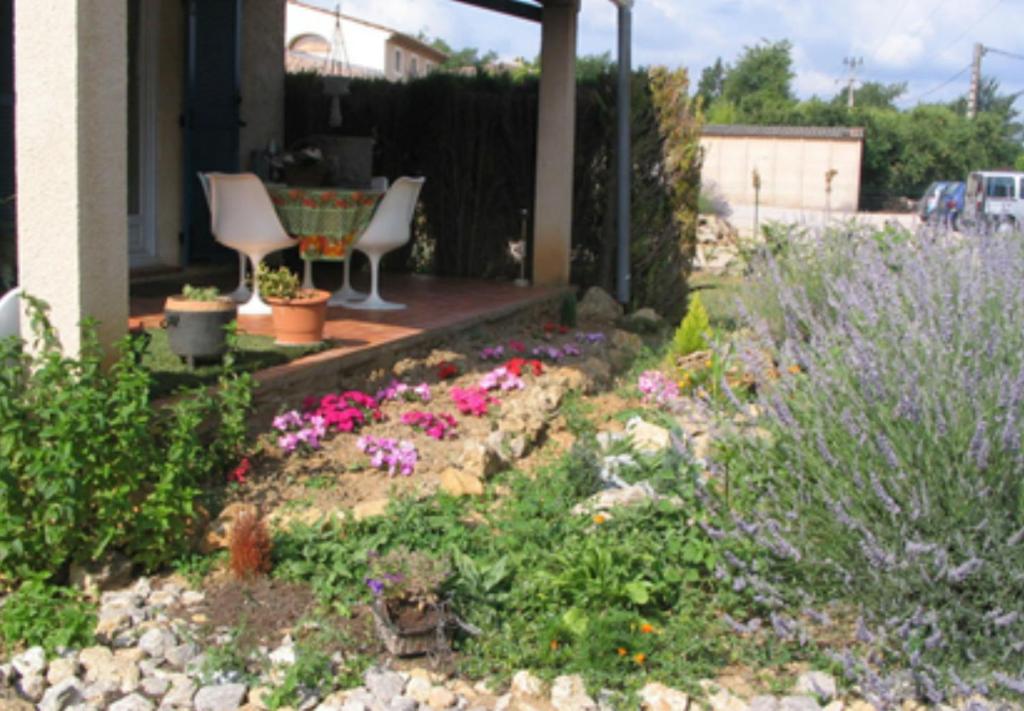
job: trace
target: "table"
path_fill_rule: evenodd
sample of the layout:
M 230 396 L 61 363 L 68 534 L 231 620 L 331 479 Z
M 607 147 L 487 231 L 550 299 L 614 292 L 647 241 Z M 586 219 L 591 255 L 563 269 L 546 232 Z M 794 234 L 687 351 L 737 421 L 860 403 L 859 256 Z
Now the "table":
M 366 295 L 351 289 L 349 282 L 350 261 L 346 257 L 369 222 L 384 192 L 370 189 L 360 190 L 337 188 L 315 188 L 268 184 L 267 189 L 285 231 L 297 239 L 300 255 L 306 264 L 303 284 L 304 288 L 313 288 L 312 273 L 312 261 L 345 261 L 343 287 L 333 294 L 329 303 L 334 306 Z

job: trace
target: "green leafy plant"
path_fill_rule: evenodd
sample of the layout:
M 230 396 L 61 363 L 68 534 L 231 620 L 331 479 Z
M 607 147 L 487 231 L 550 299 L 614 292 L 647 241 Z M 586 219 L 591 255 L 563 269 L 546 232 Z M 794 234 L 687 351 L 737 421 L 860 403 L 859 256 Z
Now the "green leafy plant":
M 150 401 L 150 375 L 140 362 L 145 343 L 128 338 L 121 340 L 116 361 L 107 369 L 93 323 L 83 325 L 80 356 L 65 356 L 41 301 L 25 295 L 34 341 L 31 351 L 14 342 L 0 343 L 0 387 L 0 486 L 0 577 L 11 579 L 49 578 L 70 561 L 92 561 L 109 549 L 118 549 L 149 570 L 171 561 L 188 549 L 193 535 L 194 503 L 204 483 L 221 478 L 228 466 L 237 463 L 246 432 L 246 414 L 251 402 L 251 377 L 230 373 L 230 358 L 216 390 L 185 393 L 172 404 L 160 408 Z
M 673 354 L 679 356 L 685 356 L 700 350 L 708 349 L 708 339 L 711 333 L 709 317 L 698 293 L 691 294 L 688 310 L 673 338 L 672 347 Z
M 220 298 L 220 292 L 218 288 L 214 286 L 202 287 L 193 286 L 186 283 L 182 288 L 182 296 L 187 300 L 194 301 L 207 302 L 214 301 Z
M 560 325 L 571 328 L 575 328 L 577 324 L 577 299 L 575 293 L 569 293 L 564 295 L 560 303 L 559 316 L 559 321 Z
M 29 579 L 6 599 L 0 611 L 0 631 L 5 645 L 9 650 L 13 645 L 42 646 L 50 655 L 59 647 L 85 647 L 92 643 L 96 617 L 94 607 L 84 600 L 74 590 Z
M 303 292 L 300 283 L 299 277 L 285 266 L 274 269 L 270 268 L 266 263 L 261 263 L 258 276 L 260 290 L 263 295 L 267 297 L 287 300 L 299 298 Z
M 283 680 L 271 693 L 266 700 L 267 707 L 272 710 L 287 706 L 297 705 L 301 700 L 303 692 L 322 693 L 334 680 L 331 658 L 327 653 L 316 649 L 311 645 L 305 644 L 297 646 L 295 663 L 288 667 Z

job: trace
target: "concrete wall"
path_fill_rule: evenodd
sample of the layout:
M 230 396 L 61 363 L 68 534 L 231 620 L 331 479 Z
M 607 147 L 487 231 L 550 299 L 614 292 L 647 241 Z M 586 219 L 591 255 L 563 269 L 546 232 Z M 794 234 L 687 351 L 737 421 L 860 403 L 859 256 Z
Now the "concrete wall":
M 285 40 L 285 0 L 251 0 L 243 4 L 241 42 L 241 118 L 247 125 L 241 129 L 240 139 L 241 163 L 243 170 L 248 169 L 250 151 L 264 149 L 272 138 L 280 145 L 284 135 L 285 66 L 283 49 Z
M 30 0 L 15 3 L 16 162 L 19 278 L 24 291 L 50 303 L 52 320 L 67 351 L 77 353 L 81 344 L 79 325 L 86 317 L 100 319 L 100 342 L 109 344 L 125 333 L 128 313 L 128 242 L 126 173 L 127 155 L 127 6 L 125 1 L 105 3 L 100 13 L 91 0 Z
M 839 211 L 857 211 L 859 196 L 862 144 L 861 140 L 750 136 L 705 136 L 701 138 L 704 157 L 701 179 L 704 184 L 713 183 L 729 203 L 740 205 L 754 204 L 755 198 L 751 174 L 756 167 L 761 177 L 760 203 L 767 206 L 800 209 L 826 209 L 825 173 L 832 168 L 837 172 L 832 182 L 831 209 Z

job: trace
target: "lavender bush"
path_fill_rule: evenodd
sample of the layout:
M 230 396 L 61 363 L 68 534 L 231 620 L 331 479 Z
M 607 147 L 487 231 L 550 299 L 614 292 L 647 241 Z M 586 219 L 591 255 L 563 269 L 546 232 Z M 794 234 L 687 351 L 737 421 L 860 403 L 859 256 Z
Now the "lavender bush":
M 768 553 L 751 563 L 730 556 L 735 589 L 750 590 L 758 602 L 770 608 L 770 623 L 779 636 L 795 638 L 812 633 L 814 625 L 832 623 L 822 610 L 844 620 L 848 648 L 836 656 L 848 673 L 881 706 L 915 694 L 932 702 L 973 693 L 1024 694 L 1024 507 L 1021 438 L 1024 411 L 1024 241 L 1019 237 L 904 236 L 850 231 L 831 233 L 763 262 L 758 275 L 773 288 L 781 334 L 753 313 L 754 352 L 775 354 L 775 367 L 764 367 L 764 358 L 749 359 L 760 371 L 759 393 L 771 439 L 735 442 L 724 464 L 732 481 L 757 505 L 732 515 L 736 534 Z M 803 278 L 819 264 L 816 278 Z

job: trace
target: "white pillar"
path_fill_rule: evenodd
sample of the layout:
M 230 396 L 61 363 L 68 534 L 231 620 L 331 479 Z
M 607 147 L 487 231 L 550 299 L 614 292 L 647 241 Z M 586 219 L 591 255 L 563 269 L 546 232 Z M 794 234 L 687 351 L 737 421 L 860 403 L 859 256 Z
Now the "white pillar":
M 572 221 L 575 112 L 575 65 L 578 0 L 549 0 L 544 4 L 543 12 L 537 143 L 533 270 L 534 283 L 541 285 L 565 285 L 569 283 Z
M 68 353 L 77 353 L 81 343 L 78 325 L 86 316 L 100 320 L 100 341 L 107 345 L 126 333 L 128 312 L 127 166 L 127 0 L 15 0 L 15 90 L 17 211 L 19 282 L 25 292 L 49 302 L 52 320 Z

